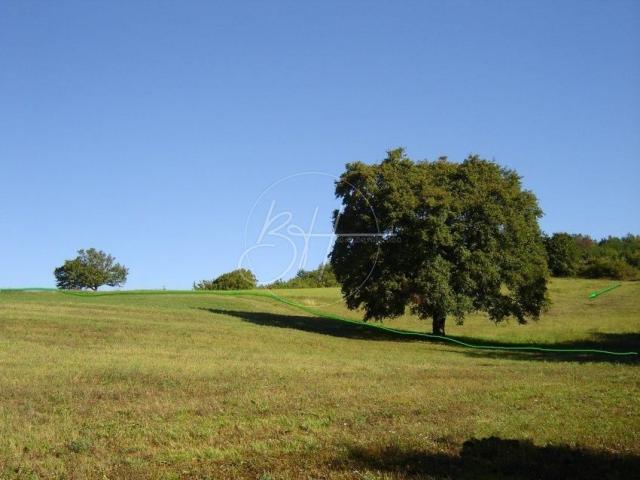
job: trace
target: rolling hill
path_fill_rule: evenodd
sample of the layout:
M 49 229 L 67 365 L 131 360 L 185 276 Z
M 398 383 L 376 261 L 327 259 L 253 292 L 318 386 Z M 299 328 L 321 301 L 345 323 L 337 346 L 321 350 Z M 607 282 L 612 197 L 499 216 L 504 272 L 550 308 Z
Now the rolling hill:
M 182 292 L 129 292 L 125 294 L 66 295 L 59 292 L 0 292 L 0 478 L 479 478 L 564 478 L 578 474 L 584 478 L 629 478 L 640 469 L 640 391 L 638 355 L 621 357 L 591 353 L 554 353 L 468 349 L 446 342 L 395 335 L 361 324 L 340 322 L 261 296 Z M 480 315 L 469 318 L 462 327 L 449 320 L 448 334 L 467 343 L 510 347 L 526 345 L 553 348 L 593 348 L 618 351 L 640 351 L 640 283 L 632 282 L 590 301 L 587 295 L 611 282 L 555 279 L 550 286 L 553 307 L 537 322 L 522 326 L 512 322 L 495 326 Z M 358 320 L 359 314 L 345 309 L 337 289 L 277 290 L 283 298 L 321 312 Z M 409 315 L 383 324 L 394 328 L 428 331 L 430 325 Z

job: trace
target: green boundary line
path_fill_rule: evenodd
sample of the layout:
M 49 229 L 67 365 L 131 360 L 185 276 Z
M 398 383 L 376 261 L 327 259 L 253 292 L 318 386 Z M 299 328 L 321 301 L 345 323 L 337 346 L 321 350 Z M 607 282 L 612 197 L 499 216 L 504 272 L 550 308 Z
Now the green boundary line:
M 352 320 L 336 315 L 317 310 L 279 296 L 268 290 L 212 291 L 183 291 L 177 290 L 155 291 L 86 292 L 60 290 L 51 288 L 23 288 L 21 289 L 0 289 L 0 293 L 7 292 L 52 292 L 65 295 L 89 298 L 105 296 L 138 295 L 183 295 L 187 294 L 196 295 L 239 296 L 250 296 L 271 299 L 291 307 L 296 308 L 318 317 L 378 330 L 398 335 L 444 341 L 468 348 L 486 350 L 539 352 L 548 353 L 571 353 L 575 354 L 590 353 L 617 356 L 638 356 L 639 352 L 616 352 L 598 349 L 567 348 L 567 349 L 525 346 L 475 345 L 450 337 L 394 328 Z M 600 292 L 608 291 L 621 285 L 616 285 Z
M 598 297 L 598 296 L 610 291 L 621 286 L 621 284 L 616 284 L 597 291 L 592 292 L 589 296 L 589 299 L 592 299 Z

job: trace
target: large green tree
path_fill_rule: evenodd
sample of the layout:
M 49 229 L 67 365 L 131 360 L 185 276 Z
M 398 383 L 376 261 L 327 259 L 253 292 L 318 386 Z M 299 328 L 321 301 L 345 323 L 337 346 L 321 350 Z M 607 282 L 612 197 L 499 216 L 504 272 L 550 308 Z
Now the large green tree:
M 446 316 L 454 316 L 460 323 L 466 314 L 484 310 L 494 322 L 512 316 L 524 324 L 530 318 L 537 318 L 547 303 L 547 262 L 538 220 L 542 214 L 534 194 L 522 188 L 520 177 L 513 171 L 472 155 L 461 163 L 452 163 L 444 157 L 434 162 L 409 160 L 402 149 L 388 151 L 388 157 L 379 164 L 350 163 L 336 184 L 335 195 L 342 200 L 342 209 L 334 211 L 334 223 L 338 236 L 329 259 L 349 309 L 364 308 L 365 319 L 380 319 L 403 315 L 407 306 L 421 318 L 432 320 L 434 334 L 444 335 Z
M 82 249 L 78 251 L 78 256 L 72 260 L 68 260 L 61 266 L 55 269 L 54 273 L 58 288 L 63 289 L 89 289 L 97 291 L 100 286 L 106 285 L 114 287 L 124 285 L 128 274 L 128 269 L 116 262 L 114 257 L 102 251 L 91 248 L 87 250 Z

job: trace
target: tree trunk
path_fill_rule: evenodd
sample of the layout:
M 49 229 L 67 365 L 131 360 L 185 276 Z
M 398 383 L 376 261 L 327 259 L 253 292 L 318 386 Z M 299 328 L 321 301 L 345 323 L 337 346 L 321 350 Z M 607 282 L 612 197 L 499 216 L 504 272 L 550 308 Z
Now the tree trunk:
M 433 333 L 434 335 L 445 336 L 445 327 L 446 315 L 436 314 L 438 315 L 434 315 L 432 324 L 433 326 Z

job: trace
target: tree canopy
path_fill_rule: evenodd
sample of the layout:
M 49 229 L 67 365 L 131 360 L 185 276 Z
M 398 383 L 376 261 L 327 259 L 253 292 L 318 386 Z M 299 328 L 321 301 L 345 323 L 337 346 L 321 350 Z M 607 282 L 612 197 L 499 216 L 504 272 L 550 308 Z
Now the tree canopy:
M 444 157 L 434 161 L 411 161 L 402 149 L 388 151 L 388 157 L 378 164 L 350 163 L 336 184 L 335 192 L 343 207 L 333 213 L 338 237 L 331 254 L 331 264 L 349 309 L 364 308 L 365 319 L 380 319 L 403 315 L 407 306 L 421 318 L 433 320 L 433 333 L 444 335 L 446 317 L 452 314 L 460 323 L 466 314 L 484 310 L 494 322 L 512 316 L 523 324 L 530 318 L 537 318 L 547 303 L 547 262 L 538 220 L 542 212 L 533 193 L 523 189 L 517 173 L 474 155 L 459 163 L 450 162 Z
M 125 285 L 128 273 L 128 269 L 116 262 L 114 257 L 102 251 L 91 248 L 87 250 L 82 249 L 77 252 L 78 256 L 71 260 L 66 260 L 63 265 L 55 269 L 54 274 L 58 288 L 67 290 L 76 289 L 89 289 L 97 291 L 100 286 L 106 285 L 114 287 Z

